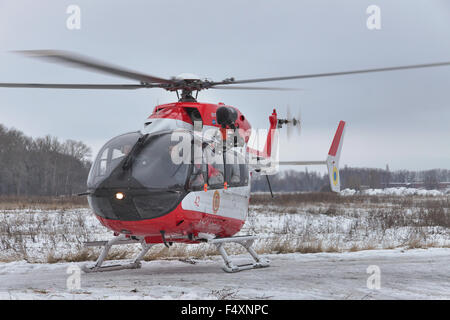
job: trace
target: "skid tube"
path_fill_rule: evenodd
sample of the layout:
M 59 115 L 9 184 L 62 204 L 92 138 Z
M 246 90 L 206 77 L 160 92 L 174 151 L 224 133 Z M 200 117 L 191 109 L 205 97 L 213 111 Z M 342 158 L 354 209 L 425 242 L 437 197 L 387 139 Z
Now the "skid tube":
M 144 239 L 130 239 L 123 235 L 119 235 L 108 241 L 101 241 L 89 242 L 85 243 L 85 247 L 104 246 L 103 250 L 98 258 L 96 262 L 93 266 L 83 265 L 82 270 L 86 273 L 110 271 L 129 269 L 136 269 L 142 267 L 140 262 L 145 255 L 148 251 L 154 244 L 147 244 Z M 133 260 L 133 262 L 126 264 L 122 264 L 102 266 L 102 265 L 108 254 L 112 246 L 117 245 L 130 244 L 134 243 L 141 243 L 142 247 L 141 251 Z
M 137 269 L 141 267 L 141 261 L 150 248 L 156 244 L 147 244 L 144 239 L 135 238 L 133 239 L 128 238 L 124 235 L 119 235 L 108 241 L 97 241 L 84 243 L 86 247 L 103 246 L 103 250 L 94 265 L 90 266 L 86 264 L 82 266 L 82 270 L 86 273 L 102 272 L 129 269 Z M 270 262 L 266 259 L 259 257 L 255 250 L 251 247 L 258 236 L 239 236 L 224 238 L 217 238 L 213 235 L 207 234 L 199 234 L 198 239 L 215 245 L 224 261 L 224 265 L 222 269 L 226 272 L 231 273 L 252 269 L 268 267 Z M 126 264 L 108 265 L 104 266 L 102 265 L 113 245 L 133 244 L 134 243 L 141 243 L 142 247 L 141 251 L 133 260 L 133 262 Z M 238 265 L 234 264 L 227 253 L 224 246 L 227 243 L 237 243 L 241 245 L 245 248 L 252 258 L 254 262 Z
M 271 261 L 260 257 L 252 247 L 253 243 L 257 238 L 257 236 L 239 236 L 224 238 L 215 238 L 207 236 L 203 236 L 207 242 L 215 245 L 222 257 L 224 261 L 224 265 L 222 269 L 226 272 L 231 273 L 252 269 L 268 267 Z M 226 251 L 224 245 L 227 243 L 237 243 L 243 246 L 247 251 L 253 259 L 252 263 L 237 265 L 233 263 Z

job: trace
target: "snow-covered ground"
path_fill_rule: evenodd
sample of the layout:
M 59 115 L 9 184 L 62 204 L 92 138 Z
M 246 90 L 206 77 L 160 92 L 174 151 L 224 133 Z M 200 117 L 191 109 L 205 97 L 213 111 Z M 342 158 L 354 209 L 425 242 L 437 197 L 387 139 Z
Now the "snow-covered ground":
M 282 206 L 255 204 L 251 206 L 247 221 L 240 234 L 257 234 L 261 238 L 254 244 L 260 253 L 288 253 L 299 252 L 303 253 L 322 252 L 355 251 L 366 249 L 387 249 L 401 247 L 413 248 L 430 247 L 450 247 L 450 219 L 449 196 L 437 197 L 414 197 L 408 196 L 387 200 L 383 203 L 366 201 L 335 203 L 324 202 L 306 203 Z M 83 243 L 87 241 L 106 240 L 112 238 L 112 233 L 102 226 L 88 208 L 61 210 L 0 210 L 0 262 L 5 262 L 25 260 L 32 263 L 73 262 L 94 258 L 101 252 L 99 248 L 85 249 Z M 205 244 L 191 246 L 177 245 L 168 250 L 162 245 L 153 247 L 147 257 L 151 259 L 165 257 L 189 257 L 202 258 L 216 253 L 214 246 Z M 136 244 L 113 248 L 111 259 L 130 257 L 140 248 Z M 231 251 L 235 253 L 242 253 L 239 246 L 232 246 Z
M 221 261 L 217 258 L 210 260 L 196 260 L 196 264 L 190 264 L 177 261 L 157 261 L 144 262 L 141 269 L 88 274 L 81 274 L 79 290 L 67 290 L 68 266 L 80 266 L 80 263 L 34 264 L 23 262 L 16 262 L 0 264 L 0 299 L 245 299 L 450 299 L 450 248 L 444 248 L 406 250 L 374 250 L 342 253 L 290 254 L 267 255 L 271 262 L 271 267 L 230 274 L 223 272 L 220 268 Z M 369 267 L 379 269 L 380 288 L 368 287 L 367 282 L 374 275 Z
M 345 196 L 348 195 L 355 195 L 359 194 L 366 195 L 388 195 L 405 196 L 409 195 L 430 196 L 442 196 L 450 193 L 450 189 L 440 190 L 431 190 L 414 188 L 400 187 L 391 187 L 393 188 L 375 189 L 368 189 L 359 191 L 352 189 L 345 189 L 340 192 L 340 194 Z
M 423 194 L 394 191 L 385 190 L 383 194 L 375 192 L 353 198 L 350 194 L 339 199 L 309 199 L 303 195 L 299 201 L 294 193 L 285 203 L 281 200 L 275 205 L 252 204 L 247 221 L 240 234 L 258 234 L 261 238 L 255 243 L 256 251 L 272 259 L 272 266 L 266 269 L 227 274 L 221 270 L 221 259 L 212 245 L 175 245 L 168 250 L 161 244 L 149 250 L 141 270 L 129 270 L 95 274 L 82 274 L 81 290 L 70 292 L 66 287 L 68 266 L 78 266 L 99 256 L 100 248 L 85 249 L 83 243 L 87 241 L 111 239 L 112 233 L 101 226 L 88 208 L 52 210 L 27 209 L 23 210 L 0 210 L 0 299 L 52 298 L 99 299 L 105 298 L 194 299 L 237 298 L 286 299 L 319 298 L 342 299 L 450 298 L 450 195 L 434 193 Z M 381 270 L 381 290 L 367 289 L 366 281 L 369 276 L 366 271 L 369 265 L 377 265 Z M 138 244 L 113 248 L 110 260 L 129 258 L 139 250 Z M 244 251 L 230 243 L 229 253 L 239 255 Z

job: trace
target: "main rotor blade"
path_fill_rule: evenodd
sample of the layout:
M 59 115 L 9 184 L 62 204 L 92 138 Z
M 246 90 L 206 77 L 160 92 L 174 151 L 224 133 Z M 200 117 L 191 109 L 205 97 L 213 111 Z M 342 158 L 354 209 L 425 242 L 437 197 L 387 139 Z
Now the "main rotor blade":
M 450 62 L 440 62 L 438 63 L 422 64 L 393 67 L 381 68 L 368 69 L 349 71 L 326 73 L 310 74 L 304 75 L 300 75 L 281 77 L 261 78 L 257 79 L 239 80 L 234 80 L 232 81 L 228 80 L 220 82 L 213 83 L 213 85 L 235 84 L 250 83 L 261 82 L 274 81 L 287 80 L 300 79 L 313 78 L 326 77 L 347 75 L 368 73 L 401 70 L 413 69 L 435 67 L 442 66 L 446 66 L 450 65 Z
M 14 51 L 29 57 L 34 57 L 44 59 L 56 63 L 73 66 L 74 67 L 80 67 L 91 70 L 121 77 L 147 83 L 165 83 L 169 84 L 173 81 L 145 74 L 140 73 L 106 63 L 73 53 L 65 51 L 53 50 L 27 50 L 25 51 Z
M 223 86 L 217 85 L 219 86 L 213 86 L 209 89 L 219 89 L 238 90 L 262 90 L 281 91 L 303 91 L 303 89 L 291 88 L 271 87 L 259 87 L 239 86 Z
M 129 85 L 113 84 L 109 85 L 95 84 L 52 84 L 30 83 L 0 83 L 0 88 L 29 88 L 64 89 L 99 89 L 122 90 L 130 90 L 144 88 L 151 88 L 151 86 L 139 85 Z

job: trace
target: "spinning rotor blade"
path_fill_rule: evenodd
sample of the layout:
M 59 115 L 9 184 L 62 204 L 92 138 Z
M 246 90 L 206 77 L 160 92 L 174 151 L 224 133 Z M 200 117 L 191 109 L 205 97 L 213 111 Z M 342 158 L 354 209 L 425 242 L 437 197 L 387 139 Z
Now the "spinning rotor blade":
M 302 91 L 302 89 L 292 88 L 271 87 L 259 87 L 239 86 L 222 86 L 218 85 L 220 86 L 213 86 L 209 89 L 216 89 L 241 90 L 261 90 L 280 91 Z
M 292 117 L 291 109 L 289 105 L 287 107 L 287 116 L 285 120 L 282 120 L 286 126 L 287 137 L 289 140 L 292 136 L 293 128 L 296 127 L 300 136 L 301 132 L 301 112 L 299 108 L 298 112 L 298 116 L 296 117 Z
M 95 84 L 52 84 L 30 83 L 0 83 L 0 88 L 37 88 L 60 89 L 104 89 L 117 90 L 115 89 L 124 90 L 131 90 L 143 88 L 147 88 L 150 86 L 140 85 L 128 85 L 113 84 L 109 85 Z
M 34 57 L 44 59 L 56 63 L 67 65 L 74 67 L 80 67 L 94 71 L 100 72 L 146 83 L 161 83 L 170 84 L 174 81 L 140 73 L 106 63 L 83 56 L 69 52 L 56 50 L 27 50 L 25 51 L 14 51 L 29 57 Z
M 287 137 L 289 140 L 292 136 L 292 126 L 290 122 L 292 121 L 292 119 L 290 107 L 291 106 L 287 105 L 287 119 L 289 122 L 286 129 Z
M 401 70 L 413 69 L 433 67 L 444 66 L 450 65 L 450 62 L 441 62 L 439 63 L 423 64 L 403 66 L 382 68 L 366 69 L 350 71 L 337 72 L 300 75 L 281 77 L 261 78 L 257 79 L 239 80 L 227 80 L 220 82 L 216 82 L 212 85 L 231 84 L 240 84 L 247 83 L 264 82 L 273 81 L 288 80 L 297 79 L 316 78 L 323 77 L 338 76 L 356 74 L 370 73 L 379 72 Z
M 294 125 L 295 126 L 297 127 L 299 137 L 301 135 L 303 123 L 302 120 L 301 112 L 301 108 L 299 106 L 298 110 L 298 114 L 296 119 L 295 117 L 293 120 L 295 122 Z
M 241 80 L 236 81 L 232 78 L 217 82 L 195 78 L 184 78 L 182 77 L 166 79 L 142 73 L 137 72 L 109 64 L 70 52 L 55 50 L 30 50 L 26 51 L 15 51 L 29 57 L 33 57 L 47 60 L 51 62 L 103 73 L 120 77 L 130 80 L 139 81 L 139 84 L 53 84 L 27 83 L 0 83 L 0 87 L 9 88 L 42 88 L 65 89 L 106 89 L 131 90 L 143 88 L 160 88 L 170 91 L 176 91 L 181 90 L 181 96 L 180 101 L 187 101 L 196 100 L 191 96 L 192 92 L 208 89 L 243 90 L 291 91 L 300 91 L 303 89 L 274 87 L 244 86 L 233 86 L 239 84 L 286 80 L 325 77 L 378 72 L 445 66 L 449 66 L 450 62 L 445 62 L 425 64 L 369 69 L 328 73 L 324 73 L 301 75 Z M 296 126 L 295 117 L 291 123 Z

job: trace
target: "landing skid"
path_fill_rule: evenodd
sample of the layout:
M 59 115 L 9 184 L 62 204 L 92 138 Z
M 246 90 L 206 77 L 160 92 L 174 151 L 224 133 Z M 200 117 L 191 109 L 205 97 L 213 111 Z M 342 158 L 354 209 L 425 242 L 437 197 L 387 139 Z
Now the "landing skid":
M 148 251 L 154 244 L 148 244 L 143 240 L 138 240 L 128 239 L 123 235 L 115 237 L 109 241 L 104 241 L 88 242 L 84 244 L 89 247 L 98 246 L 104 246 L 103 250 L 96 262 L 93 266 L 83 265 L 82 270 L 86 273 L 100 272 L 120 270 L 129 269 L 136 269 L 142 267 L 140 262 L 145 255 Z M 111 265 L 103 266 L 102 265 L 108 254 L 112 246 L 116 245 L 129 244 L 133 243 L 141 243 L 142 247 L 141 251 L 133 260 L 133 262 L 126 264 Z
M 252 247 L 253 244 L 257 237 L 255 236 L 234 236 L 236 237 L 222 238 L 211 238 L 207 239 L 207 242 L 215 245 L 217 248 L 223 259 L 225 264 L 222 269 L 226 272 L 233 273 L 245 270 L 268 267 L 270 262 L 270 261 L 259 257 L 258 255 Z M 224 247 L 225 243 L 237 243 L 241 245 L 245 248 L 252 258 L 254 262 L 246 264 L 239 265 L 235 265 L 230 258 L 227 253 Z
M 97 260 L 95 264 L 91 266 L 85 265 L 82 266 L 82 270 L 87 273 L 112 271 L 128 269 L 136 269 L 141 267 L 141 260 L 154 244 L 147 244 L 144 239 L 130 239 L 123 235 L 115 237 L 109 241 L 98 241 L 85 243 L 85 245 L 89 247 L 98 246 L 104 246 L 103 250 Z M 208 243 L 214 244 L 223 258 L 225 264 L 222 269 L 226 272 L 232 273 L 251 269 L 269 267 L 269 261 L 258 256 L 252 246 L 257 236 L 239 236 L 224 238 L 216 238 L 212 235 L 200 235 L 199 233 L 200 238 Z M 127 264 L 109 265 L 103 266 L 103 263 L 113 245 L 131 244 L 135 243 L 141 243 L 142 247 L 141 252 L 134 258 L 133 262 Z M 253 259 L 252 263 L 238 265 L 234 264 L 228 255 L 224 247 L 225 243 L 238 243 L 244 247 Z

